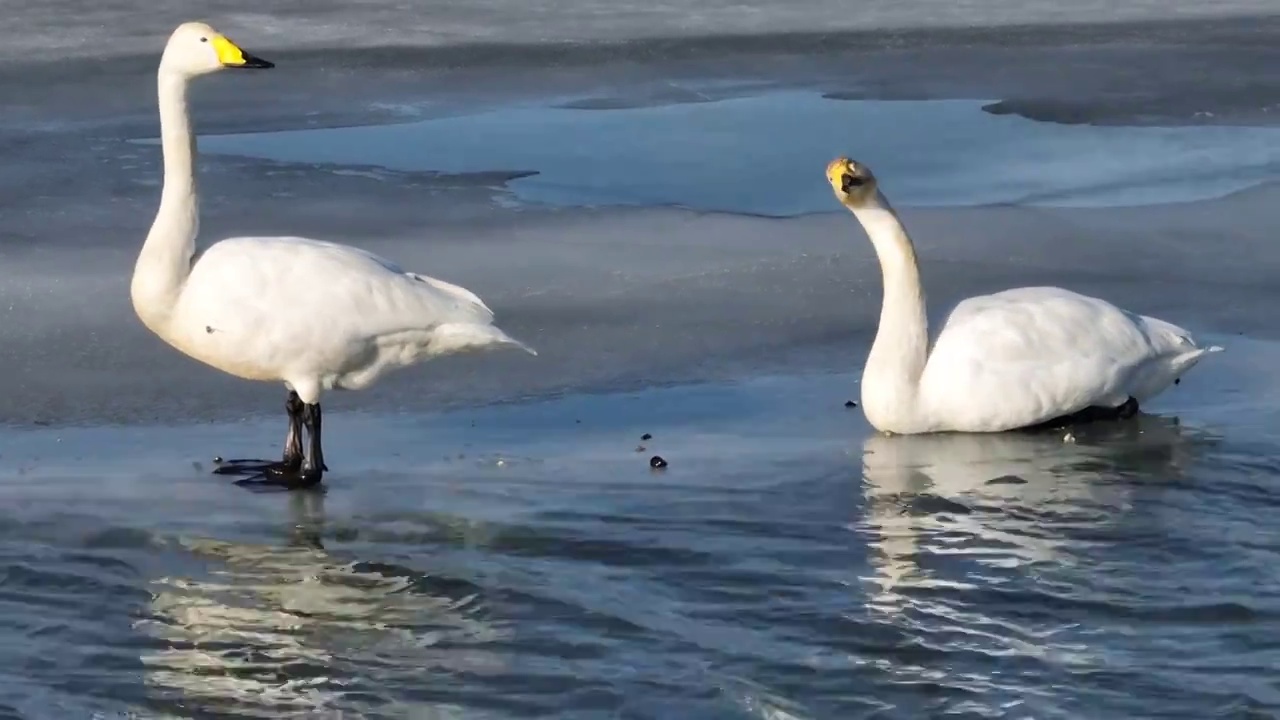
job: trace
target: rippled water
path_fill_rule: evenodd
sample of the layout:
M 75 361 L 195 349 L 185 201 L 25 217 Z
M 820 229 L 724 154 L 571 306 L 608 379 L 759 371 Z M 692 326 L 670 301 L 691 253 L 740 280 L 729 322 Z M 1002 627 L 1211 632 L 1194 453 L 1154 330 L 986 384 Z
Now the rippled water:
M 1136 421 L 1043 435 L 886 437 L 870 434 L 859 412 L 842 405 L 858 393 L 854 375 L 792 377 L 557 400 L 429 416 L 343 415 L 326 418 L 332 466 L 327 493 L 256 495 L 225 486 L 192 456 L 255 448 L 277 435 L 276 422 L 163 428 L 78 428 L 4 431 L 0 499 L 0 713 L 30 717 L 251 717 L 575 718 L 1256 717 L 1280 707 L 1275 632 L 1280 611 L 1280 541 L 1270 527 L 1277 500 L 1276 392 L 1261 369 L 1280 357 L 1274 345 L 1233 337 L 1208 339 L 1228 346 Z M 647 467 L 655 452 L 670 461 L 664 472 Z

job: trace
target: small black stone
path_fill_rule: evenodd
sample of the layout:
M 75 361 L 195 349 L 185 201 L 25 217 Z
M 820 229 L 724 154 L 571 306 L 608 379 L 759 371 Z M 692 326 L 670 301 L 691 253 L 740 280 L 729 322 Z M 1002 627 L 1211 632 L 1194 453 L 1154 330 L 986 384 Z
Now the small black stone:
M 652 435 L 648 433 L 646 433 L 641 436 L 640 440 L 646 441 L 652 439 Z
M 857 403 L 855 401 L 849 400 L 844 403 L 845 408 L 853 408 L 857 407 Z
M 650 460 L 650 467 L 653 469 L 665 469 L 668 465 L 667 461 L 660 456 L 655 455 Z

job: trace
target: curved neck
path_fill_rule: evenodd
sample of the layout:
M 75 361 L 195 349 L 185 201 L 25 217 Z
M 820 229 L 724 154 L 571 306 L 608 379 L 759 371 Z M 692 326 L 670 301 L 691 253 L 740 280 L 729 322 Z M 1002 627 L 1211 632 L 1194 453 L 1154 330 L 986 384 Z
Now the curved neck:
M 859 221 L 872 243 L 881 265 L 884 295 L 878 330 L 863 373 L 862 392 L 865 411 L 875 425 L 912 423 L 916 410 L 916 397 L 928 354 L 928 324 L 925 299 L 914 246 L 905 229 L 887 200 L 877 192 L 876 199 L 865 205 L 848 207 Z
M 136 264 L 131 289 L 135 311 L 147 326 L 153 329 L 167 320 L 189 274 L 199 225 L 197 187 L 194 171 L 196 148 L 187 106 L 188 78 L 167 71 L 162 66 L 158 74 L 158 98 L 163 159 L 163 186 L 159 208 Z

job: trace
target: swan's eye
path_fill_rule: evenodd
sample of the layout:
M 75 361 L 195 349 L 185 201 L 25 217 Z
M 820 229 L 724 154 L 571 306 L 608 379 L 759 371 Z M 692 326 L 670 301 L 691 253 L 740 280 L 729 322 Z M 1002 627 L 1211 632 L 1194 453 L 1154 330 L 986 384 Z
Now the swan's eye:
M 859 187 L 865 184 L 865 179 L 848 174 L 843 175 L 841 180 L 842 182 L 841 187 L 842 191 L 847 192 L 856 187 Z
M 202 37 L 200 40 L 201 42 L 206 43 L 208 42 L 208 38 L 206 37 Z

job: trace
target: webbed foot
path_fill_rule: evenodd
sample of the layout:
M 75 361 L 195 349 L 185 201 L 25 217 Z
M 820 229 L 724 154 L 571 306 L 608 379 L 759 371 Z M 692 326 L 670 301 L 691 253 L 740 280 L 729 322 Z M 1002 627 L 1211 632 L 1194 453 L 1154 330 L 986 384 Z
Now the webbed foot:
M 249 459 L 235 459 L 218 462 L 213 472 L 216 474 L 240 477 L 233 483 L 238 486 L 263 491 L 298 490 L 312 488 L 319 484 L 327 467 L 313 468 L 304 467 L 303 462 L 272 461 Z
M 320 440 L 321 414 L 319 405 L 306 405 L 295 392 L 291 390 L 285 404 L 289 422 L 282 461 L 275 461 L 252 459 L 238 459 L 226 460 L 215 458 L 215 474 L 241 477 L 233 484 L 260 491 L 297 490 L 312 488 L 319 484 L 327 467 L 324 463 Z M 311 448 L 311 458 L 305 458 L 302 449 L 302 432 L 304 425 L 310 434 Z
M 1136 416 L 1140 410 L 1138 401 L 1131 395 L 1124 403 L 1115 407 L 1101 407 L 1093 406 L 1085 408 L 1075 413 L 1055 418 L 1023 429 L 1025 431 L 1032 432 L 1048 430 L 1059 430 L 1078 425 L 1093 423 L 1103 421 L 1126 420 Z

